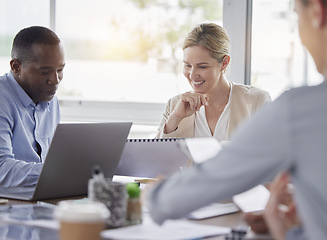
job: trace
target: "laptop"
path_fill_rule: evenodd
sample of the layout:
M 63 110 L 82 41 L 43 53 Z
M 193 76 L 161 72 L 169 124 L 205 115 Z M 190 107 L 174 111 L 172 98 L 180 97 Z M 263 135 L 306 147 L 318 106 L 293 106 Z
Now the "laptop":
M 61 198 L 87 195 L 88 185 L 88 181 L 92 176 L 92 168 L 96 165 L 100 166 L 106 178 L 112 178 L 118 165 L 123 150 L 132 124 L 131 122 L 111 122 L 109 123 L 87 123 L 59 124 L 57 127 L 36 186 L 30 187 L 0 188 L 0 196 L 2 197 L 23 200 L 40 200 Z

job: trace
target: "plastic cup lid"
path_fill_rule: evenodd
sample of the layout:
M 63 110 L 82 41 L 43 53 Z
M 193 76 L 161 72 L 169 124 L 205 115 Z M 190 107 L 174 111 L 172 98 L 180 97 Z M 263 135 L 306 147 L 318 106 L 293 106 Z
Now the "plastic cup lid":
M 59 220 L 63 221 L 74 222 L 102 222 L 106 220 L 110 216 L 110 212 L 106 206 L 100 202 L 90 201 L 70 200 L 65 201 L 61 201 L 58 205 L 54 212 L 54 217 Z

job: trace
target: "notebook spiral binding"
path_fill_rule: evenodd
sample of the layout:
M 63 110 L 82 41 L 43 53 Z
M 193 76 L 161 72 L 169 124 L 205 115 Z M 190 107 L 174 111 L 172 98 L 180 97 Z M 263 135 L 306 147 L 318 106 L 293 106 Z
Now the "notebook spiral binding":
M 159 138 L 157 139 L 128 139 L 125 141 L 130 142 L 171 142 L 178 141 L 186 138 Z

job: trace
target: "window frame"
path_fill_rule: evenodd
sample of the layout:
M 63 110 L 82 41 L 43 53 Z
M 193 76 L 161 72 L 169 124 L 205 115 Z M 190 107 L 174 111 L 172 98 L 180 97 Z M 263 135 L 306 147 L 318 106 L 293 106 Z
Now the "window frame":
M 223 26 L 227 31 L 229 35 L 231 44 L 231 58 L 230 69 L 228 80 L 237 83 L 250 85 L 251 81 L 251 63 L 252 29 L 252 6 L 253 0 L 224 0 L 223 5 Z

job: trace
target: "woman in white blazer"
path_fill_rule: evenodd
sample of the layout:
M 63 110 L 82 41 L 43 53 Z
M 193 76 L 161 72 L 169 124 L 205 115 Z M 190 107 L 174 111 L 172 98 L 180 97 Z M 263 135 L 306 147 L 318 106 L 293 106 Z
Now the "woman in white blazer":
M 184 61 L 183 72 L 193 90 L 174 97 L 168 101 L 156 138 L 185 137 L 205 137 L 212 136 L 221 141 L 229 140 L 231 135 L 238 126 L 265 103 L 272 101 L 268 93 L 255 87 L 228 82 L 224 74 L 230 62 L 230 42 L 226 30 L 222 27 L 213 23 L 204 23 L 195 27 L 188 35 L 183 45 Z

